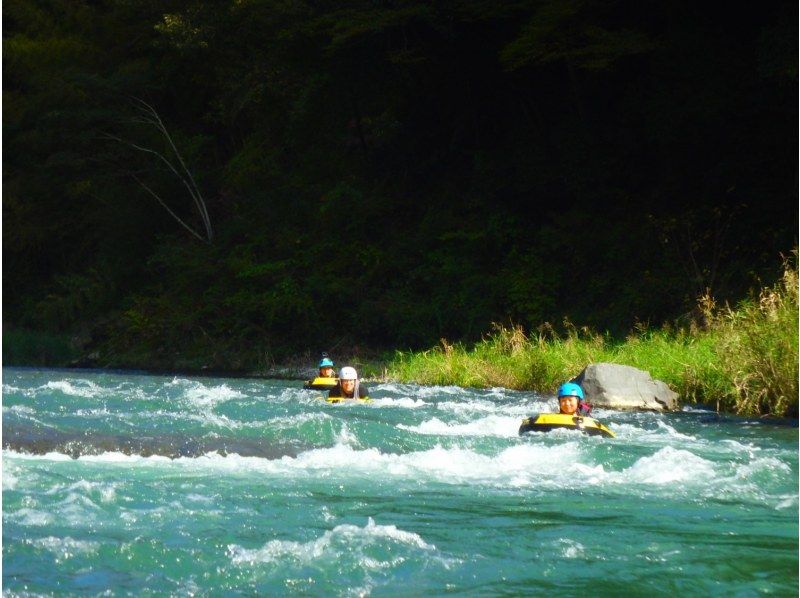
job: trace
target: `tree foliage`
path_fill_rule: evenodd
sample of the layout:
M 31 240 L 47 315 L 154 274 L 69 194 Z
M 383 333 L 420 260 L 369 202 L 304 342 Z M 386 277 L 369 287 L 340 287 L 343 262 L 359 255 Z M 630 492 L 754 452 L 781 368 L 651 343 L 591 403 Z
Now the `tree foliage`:
M 154 0 L 44 1 L 4 2 L 4 321 L 16 326 L 63 331 L 87 328 L 107 362 L 251 367 L 260 360 L 309 349 L 350 346 L 420 348 L 443 339 L 474 341 L 494 322 L 514 322 L 531 330 L 566 317 L 621 336 L 638 322 L 660 323 L 688 313 L 707 289 L 721 300 L 741 298 L 751 286 L 776 279 L 780 254 L 797 243 L 797 8 L 789 3 L 752 7 L 584 0 L 323 2 Z M 162 121 L 204 201 L 208 222 L 179 176 L 130 143 L 172 156 L 164 132 L 144 125 L 131 97 L 147 102 Z

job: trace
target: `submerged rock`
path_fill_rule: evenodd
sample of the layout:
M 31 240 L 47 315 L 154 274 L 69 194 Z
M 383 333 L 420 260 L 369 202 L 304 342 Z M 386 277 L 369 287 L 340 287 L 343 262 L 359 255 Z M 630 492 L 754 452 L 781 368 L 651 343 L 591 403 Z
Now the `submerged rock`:
M 587 401 L 596 407 L 626 410 L 640 409 L 654 411 L 671 411 L 677 408 L 678 394 L 671 390 L 664 382 L 652 379 L 650 373 L 631 366 L 607 363 L 589 364 L 573 381 L 581 385 L 586 395 Z

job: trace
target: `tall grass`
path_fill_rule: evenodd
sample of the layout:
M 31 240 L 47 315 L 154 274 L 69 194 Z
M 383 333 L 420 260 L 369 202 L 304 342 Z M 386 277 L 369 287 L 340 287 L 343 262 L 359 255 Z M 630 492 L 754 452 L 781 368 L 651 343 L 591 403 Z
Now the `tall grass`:
M 718 362 L 725 377 L 733 387 L 733 391 L 720 397 L 720 406 L 726 409 L 749 414 L 783 414 L 798 417 L 798 270 L 786 265 L 781 281 L 772 287 L 763 289 L 757 298 L 741 303 L 736 310 L 726 308 L 712 311 L 712 324 Z
M 527 336 L 521 327 L 494 326 L 492 332 L 471 348 L 442 340 L 439 346 L 423 352 L 397 352 L 384 373 L 387 378 L 424 384 L 488 387 L 495 386 L 551 392 L 561 383 L 576 376 L 587 364 L 601 362 L 625 364 L 649 371 L 653 377 L 664 381 L 680 395 L 682 401 L 711 403 L 720 410 L 749 415 L 778 415 L 798 417 L 798 279 L 795 252 L 794 263 L 786 261 L 782 278 L 775 286 L 763 289 L 757 297 L 743 302 L 735 308 L 717 308 L 709 297 L 702 298 L 700 305 L 705 321 L 702 327 L 696 324 L 684 329 L 637 330 L 621 343 L 583 328 L 568 326 L 565 334 L 556 334 L 548 325 L 535 335 Z

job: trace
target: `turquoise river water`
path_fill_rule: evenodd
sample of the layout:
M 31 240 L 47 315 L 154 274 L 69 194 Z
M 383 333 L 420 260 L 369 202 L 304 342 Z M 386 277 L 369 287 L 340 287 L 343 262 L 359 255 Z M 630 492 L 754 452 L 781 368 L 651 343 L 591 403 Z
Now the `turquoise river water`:
M 656 596 L 676 595 L 715 596 L 798 595 L 798 427 L 727 417 L 696 409 L 670 414 L 595 411 L 594 415 L 618 434 L 613 440 L 565 430 L 517 436 L 522 417 L 556 408 L 555 398 L 497 388 L 486 390 L 394 384 L 371 385 L 372 403 L 330 405 L 292 381 L 3 368 L 2 577 L 4 596 L 67 595 L 225 596 L 229 595 L 394 596 L 476 595 Z

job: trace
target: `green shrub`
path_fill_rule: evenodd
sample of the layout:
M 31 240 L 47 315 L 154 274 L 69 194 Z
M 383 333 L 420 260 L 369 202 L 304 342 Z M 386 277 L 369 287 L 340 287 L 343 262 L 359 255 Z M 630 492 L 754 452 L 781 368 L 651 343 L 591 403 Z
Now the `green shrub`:
M 717 409 L 747 415 L 785 415 L 798 417 L 798 278 L 796 265 L 786 261 L 782 280 L 773 287 L 763 289 L 757 299 L 743 302 L 735 308 L 717 309 L 710 297 L 701 298 L 700 305 L 705 325 L 692 324 L 688 329 L 637 330 L 622 342 L 614 342 L 609 337 L 566 323 L 566 333 L 558 334 L 546 323 L 535 336 L 528 337 L 521 327 L 495 326 L 492 332 L 470 349 L 459 344 L 453 345 L 442 339 L 440 346 L 419 353 L 397 352 L 384 373 L 389 378 L 425 384 L 483 387 L 499 386 L 515 389 L 531 389 L 544 393 L 552 392 L 559 384 L 574 377 L 589 363 L 606 362 L 630 365 L 649 372 L 654 378 L 662 380 L 677 392 L 684 402 L 701 402 L 715 404 Z

